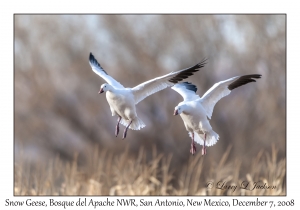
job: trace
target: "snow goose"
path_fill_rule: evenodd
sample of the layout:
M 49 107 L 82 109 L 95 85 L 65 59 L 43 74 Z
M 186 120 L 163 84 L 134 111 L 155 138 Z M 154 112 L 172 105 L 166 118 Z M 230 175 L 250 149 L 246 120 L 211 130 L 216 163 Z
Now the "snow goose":
M 185 82 L 176 84 L 171 88 L 180 94 L 183 98 L 185 100 L 181 102 L 175 107 L 174 114 L 175 115 L 181 114 L 180 115 L 189 134 L 192 139 L 191 147 L 190 152 L 194 155 L 196 151 L 196 147 L 194 141 L 201 145 L 203 145 L 202 150 L 202 155 L 206 155 L 206 146 L 213 146 L 219 140 L 219 136 L 212 128 L 209 122 L 208 118 L 211 119 L 211 118 L 215 104 L 222 98 L 230 94 L 231 90 L 251 82 L 256 82 L 255 78 L 256 80 L 262 77 L 258 74 L 253 74 L 251 75 L 247 75 L 234 77 L 227 80 L 221 81 L 215 84 L 200 98 L 196 93 L 197 87 L 191 83 Z
M 204 59 L 199 63 L 191 67 L 181 70 L 169 73 L 163 76 L 152 79 L 140 84 L 135 87 L 131 88 L 126 88 L 110 76 L 107 73 L 96 60 L 92 53 L 90 53 L 89 60 L 92 70 L 106 81 L 107 83 L 101 85 L 100 87 L 99 94 L 106 92 L 106 98 L 110 107 L 111 112 L 113 116 L 118 116 L 117 125 L 116 124 L 115 134 L 117 138 L 119 131 L 119 122 L 126 127 L 123 134 L 123 139 L 126 138 L 128 128 L 135 130 L 139 130 L 145 126 L 142 120 L 137 116 L 136 109 L 137 104 L 148 96 L 173 85 L 179 81 L 187 78 L 192 75 L 205 65 L 206 60 Z

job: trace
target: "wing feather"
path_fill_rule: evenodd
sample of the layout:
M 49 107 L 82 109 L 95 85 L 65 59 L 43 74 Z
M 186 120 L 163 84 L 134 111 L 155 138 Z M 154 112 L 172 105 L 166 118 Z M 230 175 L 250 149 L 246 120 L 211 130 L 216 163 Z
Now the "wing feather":
M 262 78 L 261 77 L 261 75 L 257 74 L 253 74 L 251 75 L 237 76 L 229 79 L 227 80 L 221 81 L 215 84 L 202 96 L 201 101 L 201 102 L 207 113 L 207 115 L 211 120 L 211 118 L 215 104 L 222 98 L 230 94 L 231 90 L 251 82 L 256 82 L 255 78 L 256 79 Z
M 172 86 L 178 82 L 189 77 L 189 76 L 193 75 L 193 73 L 198 71 L 205 65 L 207 60 L 203 59 L 201 62 L 191 67 L 164 75 L 165 76 L 157 77 L 155 78 L 140 84 L 133 88 L 132 89 L 135 99 L 135 103 L 137 104 L 144 99 L 149 96 L 155 93 L 168 87 Z
M 95 58 L 91 52 L 89 56 L 89 60 L 90 66 L 91 66 L 93 71 L 101 77 L 109 84 L 113 86 L 115 88 L 124 88 L 124 86 L 119 83 L 119 82 L 114 79 L 109 75 L 107 73 L 101 66 Z
M 182 97 L 183 97 L 184 101 L 190 101 L 200 99 L 200 97 L 196 94 L 197 88 L 196 86 L 191 83 L 187 82 L 181 82 L 183 83 L 179 83 L 173 86 L 172 89 L 179 93 Z

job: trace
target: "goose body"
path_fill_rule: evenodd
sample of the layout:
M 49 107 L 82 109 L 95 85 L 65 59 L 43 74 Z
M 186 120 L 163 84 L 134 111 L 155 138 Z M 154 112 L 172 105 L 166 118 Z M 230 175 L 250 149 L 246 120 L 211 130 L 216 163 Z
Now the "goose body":
M 189 134 L 192 139 L 191 149 L 190 152 L 194 155 L 196 151 L 196 147 L 194 141 L 203 146 L 202 151 L 202 155 L 206 154 L 206 146 L 212 146 L 217 143 L 219 139 L 219 135 L 213 130 L 210 124 L 209 120 L 212 116 L 214 106 L 220 99 L 230 94 L 231 91 L 236 88 L 251 82 L 256 82 L 255 78 L 256 80 L 262 77 L 258 74 L 253 74 L 251 75 L 247 75 L 234 77 L 227 80 L 221 81 L 212 86 L 201 98 L 196 94 L 197 87 L 191 83 L 186 82 L 177 84 L 172 87 L 172 89 L 179 93 L 183 97 L 184 101 L 180 102 L 175 108 L 174 115 L 180 115 L 184 123 L 185 127 Z
M 112 116 L 118 116 L 118 122 L 116 126 L 115 134 L 118 135 L 119 131 L 119 122 L 126 127 L 124 131 L 123 138 L 126 138 L 127 129 L 139 130 L 145 126 L 144 122 L 139 118 L 136 112 L 136 105 L 144 99 L 149 96 L 155 93 L 168 87 L 172 86 L 178 82 L 191 76 L 195 72 L 199 71 L 205 64 L 205 60 L 203 60 L 199 63 L 191 67 L 181 70 L 170 73 L 147 81 L 136 86 L 132 88 L 126 88 L 120 83 L 110 76 L 108 74 L 101 66 L 95 58 L 91 52 L 88 60 L 93 71 L 105 80 L 107 83 L 101 85 L 99 92 L 99 94 L 106 92 L 106 98 L 111 110 Z

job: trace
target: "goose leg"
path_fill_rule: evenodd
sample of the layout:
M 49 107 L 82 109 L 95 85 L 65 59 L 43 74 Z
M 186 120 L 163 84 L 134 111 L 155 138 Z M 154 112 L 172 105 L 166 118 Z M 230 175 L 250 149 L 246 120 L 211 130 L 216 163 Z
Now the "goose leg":
M 126 138 L 127 132 L 128 129 L 132 122 L 132 119 L 125 129 L 123 135 L 123 139 Z
M 206 134 L 204 134 L 204 144 L 202 148 L 202 155 L 206 155 Z
M 122 118 L 119 116 L 118 118 L 118 122 L 116 126 L 115 135 L 117 138 L 119 131 L 119 124 Z
M 193 156 L 196 152 L 196 147 L 194 141 L 194 132 L 192 132 L 192 140 L 190 152 Z

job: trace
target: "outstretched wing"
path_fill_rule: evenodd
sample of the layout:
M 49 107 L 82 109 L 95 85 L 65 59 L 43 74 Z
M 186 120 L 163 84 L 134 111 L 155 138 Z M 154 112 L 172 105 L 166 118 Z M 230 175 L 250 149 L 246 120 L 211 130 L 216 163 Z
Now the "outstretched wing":
M 231 90 L 251 82 L 256 82 L 255 78 L 256 79 L 262 78 L 261 77 L 261 75 L 257 74 L 253 74 L 251 75 L 247 75 L 234 77 L 227 80 L 221 81 L 215 84 L 202 96 L 201 101 L 201 102 L 207 113 L 207 115 L 211 120 L 211 118 L 215 104 L 222 98 L 230 94 Z
M 91 66 L 93 71 L 101 77 L 109 84 L 113 86 L 115 88 L 124 88 L 124 86 L 122 85 L 117 81 L 107 74 L 107 73 L 101 66 L 97 61 L 93 55 L 94 54 L 90 53 L 89 60 L 89 62 Z
M 192 75 L 194 74 L 192 73 L 199 71 L 206 63 L 205 64 L 206 60 L 205 58 L 204 60 L 197 64 L 191 67 L 164 75 L 164 76 L 154 78 L 154 79 L 147 81 L 131 89 L 134 95 L 135 100 L 135 104 L 137 104 L 144 99 L 149 96 L 157 92 L 173 85 L 182 80 L 187 78 Z
M 179 93 L 182 97 L 183 97 L 184 101 L 190 101 L 198 99 L 200 99 L 200 97 L 196 94 L 197 88 L 194 84 L 187 82 L 181 82 L 183 83 L 179 83 L 173 86 L 172 89 Z

